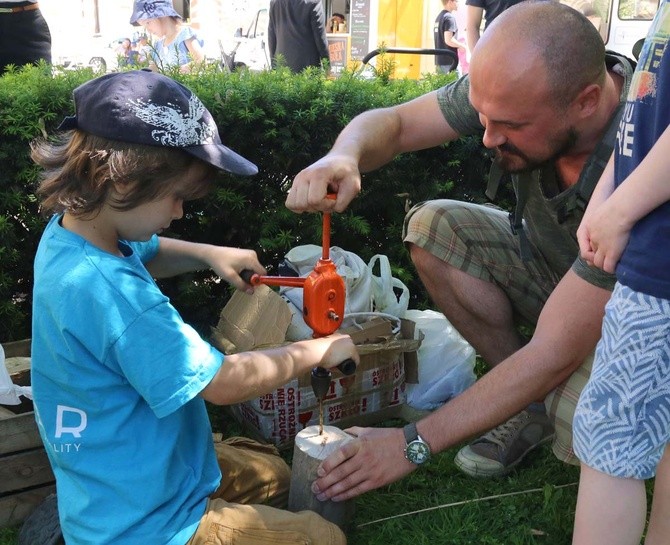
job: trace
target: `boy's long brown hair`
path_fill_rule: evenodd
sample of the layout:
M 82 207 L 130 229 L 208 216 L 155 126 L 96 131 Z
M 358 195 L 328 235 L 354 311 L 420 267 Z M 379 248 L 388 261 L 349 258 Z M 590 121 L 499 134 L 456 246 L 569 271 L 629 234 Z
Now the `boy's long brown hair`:
M 156 200 L 175 192 L 186 201 L 202 197 L 209 191 L 216 169 L 179 149 L 117 142 L 75 130 L 66 132 L 51 140 L 43 139 L 33 142 L 31 157 L 44 170 L 41 183 L 36 193 L 40 200 L 41 210 L 45 216 L 66 211 L 78 217 L 93 217 L 106 204 L 120 211 L 129 210 L 141 204 Z M 183 187 L 182 176 L 194 165 L 200 163 L 203 168 L 203 178 L 187 187 Z M 125 188 L 123 200 L 116 198 L 120 186 Z

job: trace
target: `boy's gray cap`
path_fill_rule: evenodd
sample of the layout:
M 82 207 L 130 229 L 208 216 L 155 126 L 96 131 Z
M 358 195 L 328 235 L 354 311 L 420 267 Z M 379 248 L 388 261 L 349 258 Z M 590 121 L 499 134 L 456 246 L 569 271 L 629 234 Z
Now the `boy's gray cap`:
M 130 23 L 135 26 L 139 26 L 139 20 L 148 19 L 155 19 L 161 17 L 175 17 L 182 18 L 180 14 L 174 9 L 171 0 L 136 0 L 134 3 L 133 12 L 130 19 Z
M 222 144 L 217 127 L 210 113 L 196 95 L 183 85 L 166 76 L 146 70 L 139 70 L 107 74 L 82 84 L 74 90 L 75 115 L 64 119 L 57 130 L 79 129 L 90 134 L 116 141 L 146 145 L 178 148 L 219 169 L 242 175 L 254 175 L 259 169 L 252 163 Z

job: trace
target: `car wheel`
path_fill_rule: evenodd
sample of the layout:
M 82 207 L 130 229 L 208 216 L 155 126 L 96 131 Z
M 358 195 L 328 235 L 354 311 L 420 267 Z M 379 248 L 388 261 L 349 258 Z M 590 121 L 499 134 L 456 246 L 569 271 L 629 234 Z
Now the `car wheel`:
M 64 543 L 59 523 L 56 494 L 51 494 L 32 512 L 24 522 L 19 534 L 18 541 L 19 545 L 60 545 Z
M 106 72 L 107 68 L 107 64 L 105 60 L 101 57 L 94 57 L 89 60 L 89 65 L 94 71 L 99 72 Z

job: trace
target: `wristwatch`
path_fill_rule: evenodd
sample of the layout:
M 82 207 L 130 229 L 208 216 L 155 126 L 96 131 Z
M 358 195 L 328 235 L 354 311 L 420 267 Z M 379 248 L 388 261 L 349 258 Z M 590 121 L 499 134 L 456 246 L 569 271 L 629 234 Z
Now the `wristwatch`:
M 430 447 L 426 441 L 418 435 L 416 423 L 411 423 L 406 425 L 403 429 L 406 442 L 406 446 L 404 450 L 405 458 L 416 465 L 422 464 L 429 460 L 431 453 Z

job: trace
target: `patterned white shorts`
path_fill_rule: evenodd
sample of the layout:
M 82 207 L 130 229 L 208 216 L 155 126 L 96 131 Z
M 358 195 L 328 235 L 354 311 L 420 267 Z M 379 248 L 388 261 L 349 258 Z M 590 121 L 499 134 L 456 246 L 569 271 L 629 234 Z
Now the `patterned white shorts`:
M 580 460 L 588 466 L 610 475 L 624 478 L 647 479 L 655 475 L 656 468 L 670 439 L 670 301 L 643 294 L 617 283 L 606 309 L 601 339 L 597 347 L 591 376 L 580 397 L 573 422 L 574 450 Z

